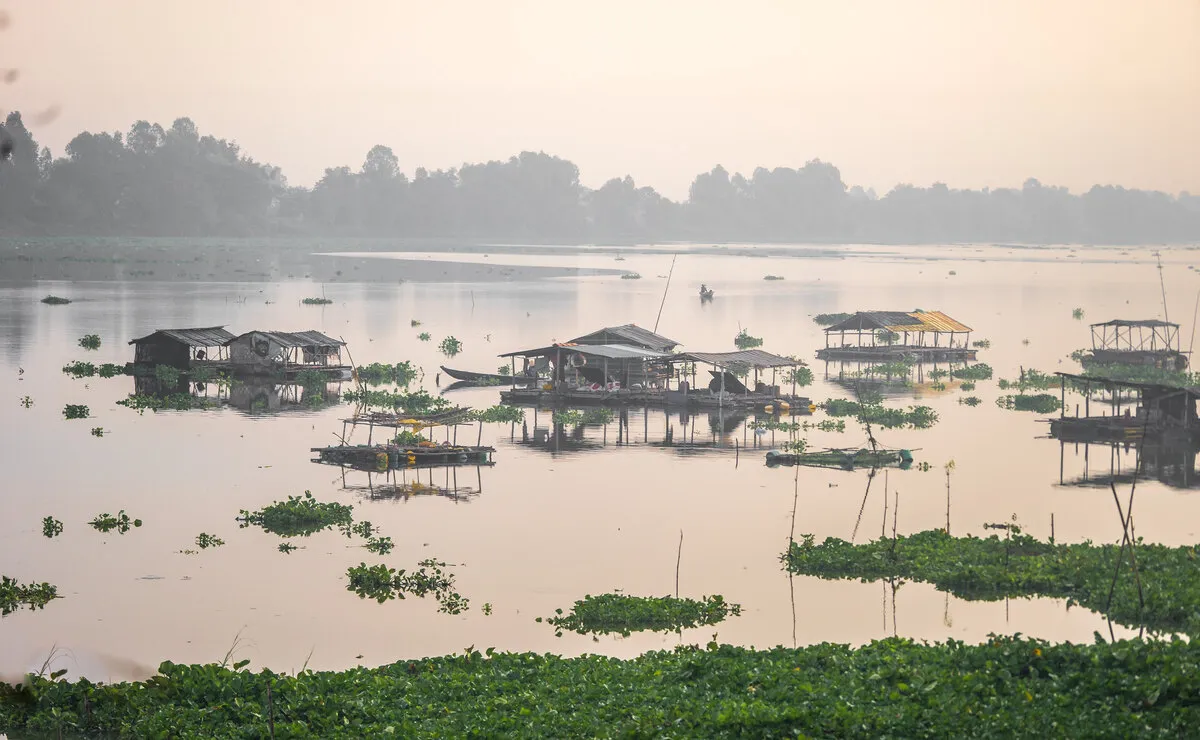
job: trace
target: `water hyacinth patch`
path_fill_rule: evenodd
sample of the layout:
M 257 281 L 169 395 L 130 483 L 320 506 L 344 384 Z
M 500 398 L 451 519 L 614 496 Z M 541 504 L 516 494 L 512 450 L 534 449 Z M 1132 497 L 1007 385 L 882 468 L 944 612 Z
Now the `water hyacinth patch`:
M 728 603 L 719 595 L 707 596 L 699 600 L 667 596 L 661 597 L 642 597 L 619 594 L 604 594 L 597 596 L 586 595 L 584 599 L 576 601 L 570 613 L 564 615 L 562 609 L 556 610 L 556 616 L 546 619 L 560 637 L 563 629 L 581 634 L 604 634 L 615 633 L 627 636 L 636 631 L 671 632 L 719 623 L 727 617 L 740 615 L 741 605 Z
M 750 335 L 747 329 L 743 328 L 734 338 L 734 344 L 740 350 L 752 349 L 763 345 L 763 339 L 759 337 L 755 337 Z
M 88 406 L 84 405 L 67 404 L 64 408 L 63 413 L 64 417 L 69 420 L 76 419 L 87 419 L 90 415 L 90 411 Z
M 119 534 L 124 534 L 128 532 L 131 527 L 138 528 L 142 526 L 143 522 L 139 519 L 131 519 L 124 510 L 120 510 L 117 516 L 113 516 L 107 513 L 102 513 L 89 522 L 89 525 L 98 531 L 105 533 L 115 530 Z
M 1002 396 L 996 399 L 996 405 L 1000 408 L 1008 410 L 1029 411 L 1040 413 L 1051 413 L 1061 408 L 1061 402 L 1058 397 L 1048 394 L 1028 395 L 1024 394 Z
M 961 368 L 955 369 L 950 372 L 951 377 L 962 380 L 974 381 L 991 379 L 993 376 L 993 369 L 985 363 L 976 363 L 976 364 Z
M 305 491 L 303 496 L 289 496 L 286 501 L 278 501 L 254 512 L 241 510 L 238 520 L 241 528 L 256 525 L 273 534 L 283 537 L 307 536 L 325 529 L 342 525 L 350 526 L 352 519 L 352 507 L 334 502 L 318 502 L 310 491 Z
M 47 516 L 42 521 L 44 538 L 54 538 L 63 532 L 63 523 L 52 516 Z
M 392 599 L 405 599 L 409 594 L 421 598 L 430 595 L 438 602 L 440 612 L 455 615 L 460 614 L 469 608 L 469 600 L 454 591 L 454 575 L 443 570 L 449 564 L 433 559 L 425 559 L 418 563 L 419 569 L 409 574 L 404 568 L 398 571 L 383 565 L 368 566 L 364 563 L 348 569 L 347 575 L 349 580 L 347 589 L 356 593 L 362 598 L 372 598 L 381 604 Z
M 40 301 L 44 304 L 51 305 L 66 305 L 71 303 L 71 300 L 66 298 L 53 295 L 47 295 Z
M 202 550 L 210 548 L 223 546 L 225 542 L 216 536 L 206 533 L 201 533 L 196 537 L 195 542 L 198 548 Z
M 78 340 L 78 344 L 85 349 L 90 350 L 96 350 L 100 348 L 101 344 L 101 338 L 96 334 L 86 334 Z
M 52 600 L 58 597 L 56 587 L 48 583 L 22 585 L 14 579 L 7 576 L 0 576 L 0 616 L 5 616 L 17 610 L 22 606 L 28 606 L 30 610 L 41 609 Z M 0 727 L 4 727 L 4 723 L 0 721 Z

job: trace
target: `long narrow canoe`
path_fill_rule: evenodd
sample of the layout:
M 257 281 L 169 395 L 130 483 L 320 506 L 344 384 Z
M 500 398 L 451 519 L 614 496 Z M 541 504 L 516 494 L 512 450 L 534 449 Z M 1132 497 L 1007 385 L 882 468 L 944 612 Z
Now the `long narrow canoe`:
M 441 370 L 453 379 L 460 381 L 481 383 L 485 382 L 500 383 L 532 384 L 538 382 L 536 378 L 520 376 L 480 373 L 449 368 L 441 365 Z

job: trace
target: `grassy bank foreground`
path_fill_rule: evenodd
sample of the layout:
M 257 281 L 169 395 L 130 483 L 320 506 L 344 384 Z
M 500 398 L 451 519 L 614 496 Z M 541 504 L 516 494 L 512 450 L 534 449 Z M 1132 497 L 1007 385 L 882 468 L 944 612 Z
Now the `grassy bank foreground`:
M 727 646 L 687 647 L 623 660 L 594 656 L 576 658 L 479 652 L 337 672 L 305 672 L 295 676 L 163 663 L 157 676 L 145 682 L 110 685 L 38 679 L 22 689 L 0 684 L 0 731 L 15 737 L 125 736 L 187 738 L 501 736 L 584 737 L 780 737 L 806 736 L 909 737 L 1030 736 L 1078 737 L 1187 736 L 1200 726 L 1200 646 L 1181 640 L 1052 645 L 1036 640 L 1004 637 L 976 646 L 953 642 L 931 646 L 893 638 L 857 648 L 826 644 L 799 649 L 754 650 Z

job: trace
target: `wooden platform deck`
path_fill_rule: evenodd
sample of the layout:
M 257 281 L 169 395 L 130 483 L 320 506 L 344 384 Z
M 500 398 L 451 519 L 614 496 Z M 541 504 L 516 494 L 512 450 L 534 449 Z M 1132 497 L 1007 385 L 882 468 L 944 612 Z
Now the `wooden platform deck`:
M 706 390 L 684 393 L 676 391 L 654 390 L 585 391 L 578 390 L 548 391 L 538 388 L 518 388 L 501 391 L 501 403 L 519 406 L 542 408 L 582 407 L 591 406 L 682 407 L 705 410 L 722 408 L 760 411 L 767 406 L 778 406 L 780 401 L 786 402 L 793 414 L 810 413 L 811 399 L 800 396 L 777 396 L 765 394 L 729 395 L 719 399 Z
M 404 468 L 468 465 L 495 465 L 492 459 L 495 449 L 489 446 L 476 446 L 444 444 L 426 446 L 389 444 L 385 445 L 342 445 L 309 449 L 318 455 L 312 462 L 346 466 L 359 470 L 382 472 Z
M 977 359 L 977 349 L 962 347 L 951 348 L 903 345 L 881 345 L 861 347 L 831 347 L 819 349 L 816 354 L 817 359 L 828 360 L 852 360 L 880 362 L 910 358 L 918 362 L 958 362 L 973 361 Z

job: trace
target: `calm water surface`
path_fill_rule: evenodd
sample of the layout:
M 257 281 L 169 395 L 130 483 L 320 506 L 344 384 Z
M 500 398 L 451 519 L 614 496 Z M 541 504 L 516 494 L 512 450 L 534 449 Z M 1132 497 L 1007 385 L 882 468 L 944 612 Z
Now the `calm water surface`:
M 521 282 L 324 286 L 330 307 L 298 305 L 321 288 L 302 282 L 263 284 L 0 283 L 0 397 L 5 407 L 0 449 L 6 483 L 0 498 L 0 572 L 20 580 L 54 582 L 63 596 L 41 611 L 20 611 L 0 620 L 0 674 L 39 665 L 52 645 L 146 664 L 219 661 L 240 634 L 238 656 L 281 670 L 339 667 L 481 648 L 623 655 L 711 639 L 759 647 L 829 641 L 859 643 L 895 633 L 921 639 L 982 640 L 989 632 L 1019 632 L 1055 640 L 1086 640 L 1107 626 L 1096 614 L 1049 599 L 986 603 L 960 601 L 919 583 L 892 592 L 884 585 L 788 577 L 780 568 L 797 496 L 795 532 L 849 538 L 863 509 L 857 540 L 878 536 L 884 527 L 884 475 L 878 475 L 864 504 L 867 473 L 764 467 L 765 440 L 737 424 L 719 435 L 706 414 L 692 420 L 658 410 L 630 409 L 623 419 L 539 444 L 531 409 L 524 425 L 485 425 L 483 441 L 497 446 L 494 468 L 422 471 L 420 480 L 458 493 L 372 499 L 368 475 L 312 464 L 308 448 L 333 443 L 349 406 L 258 414 L 243 408 L 139 414 L 114 404 L 133 390 L 132 378 L 73 380 L 59 371 L 71 359 L 124 363 L 133 356 L 127 341 L 162 327 L 227 325 L 232 331 L 316 329 L 347 341 L 356 363 L 416 361 L 432 391 L 439 364 L 492 372 L 500 353 L 627 322 L 654 327 L 671 261 L 669 254 L 520 255 L 494 250 L 485 257 L 405 254 L 404 258 L 617 268 L 642 274 L 641 281 L 604 277 Z M 1051 371 L 1077 368 L 1066 356 L 1089 342 L 1087 321 L 1163 316 L 1159 278 L 1150 249 L 868 248 L 772 248 L 728 256 L 681 250 L 658 329 L 693 350 L 728 351 L 740 326 L 765 339 L 764 349 L 808 358 L 819 380 L 807 391 L 816 400 L 849 395 L 812 356 L 824 340 L 812 314 L 862 309 L 946 311 L 992 342 L 979 358 L 1010 379 L 1023 367 Z M 903 533 L 946 525 L 946 461 L 953 460 L 951 528 L 955 534 L 985 534 L 984 523 L 1013 521 L 1044 539 L 1053 513 L 1058 540 L 1119 540 L 1120 528 L 1108 490 L 1056 485 L 1085 473 L 1084 451 L 1048 440 L 1039 415 L 999 410 L 995 380 L 978 383 L 978 408 L 961 406 L 962 390 L 914 386 L 889 405 L 930 404 L 941 417 L 933 429 L 879 431 L 881 444 L 912 448 L 933 470 L 888 471 L 889 513 Z M 745 608 L 740 618 L 678 636 L 557 637 L 536 619 L 591 593 L 672 594 L 682 529 L 681 595 L 721 594 Z M 334 531 L 298 540 L 303 549 L 283 556 L 274 535 L 237 527 L 236 514 L 304 491 L 348 504 L 397 543 L 392 555 L 374 556 Z M 346 590 L 346 568 L 364 561 L 409 569 L 428 556 L 448 561 L 472 609 L 460 617 L 441 614 L 432 600 L 366 601 Z M 1195 543 L 1200 498 L 1151 480 L 1138 486 L 1136 531 L 1149 542 Z M 1162 250 L 1170 317 L 1183 324 L 1186 346 L 1199 279 L 1194 250 Z M 86 521 L 122 509 L 146 524 L 123 536 L 94 532 Z M 852 422 L 844 434 L 807 432 L 810 446 L 855 446 L 866 440 Z M 497 388 L 454 391 L 453 401 L 480 408 L 498 402 Z M 219 535 L 227 545 L 195 555 L 181 554 L 201 531 Z M 465 351 L 450 362 L 435 350 L 447 334 L 462 340 Z M 1093 447 L 1085 470 L 1107 474 L 1111 451 Z M 66 422 L 61 411 L 66 403 L 88 404 L 93 419 Z M 61 664 L 100 679 L 123 676 L 67 658 Z M 64 535 L 42 538 L 40 520 L 49 514 L 65 522 Z M 694 440 L 726 448 L 684 451 L 661 442 Z M 87 332 L 102 336 L 102 349 L 85 353 L 76 341 Z M 695 295 L 702 280 L 717 290 L 714 302 L 702 306 Z M 74 298 L 70 306 L 41 305 L 47 292 Z M 535 425 L 544 432 L 550 415 L 542 411 Z

